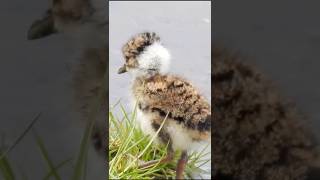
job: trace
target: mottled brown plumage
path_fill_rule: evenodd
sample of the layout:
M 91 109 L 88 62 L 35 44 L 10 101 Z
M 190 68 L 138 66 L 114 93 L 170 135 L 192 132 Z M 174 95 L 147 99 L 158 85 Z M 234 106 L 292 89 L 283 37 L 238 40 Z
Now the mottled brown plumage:
M 28 32 L 28 39 L 31 40 L 47 37 L 55 33 L 66 33 L 69 38 L 73 36 L 76 51 L 78 54 L 77 61 L 72 66 L 72 70 L 73 110 L 77 113 L 73 114 L 73 119 L 88 121 L 93 120 L 97 120 L 93 131 L 92 138 L 95 148 L 104 156 L 106 156 L 107 139 L 108 129 L 106 124 L 108 83 L 106 83 L 107 73 L 108 48 L 107 43 L 107 27 L 108 23 L 106 14 L 107 12 L 105 1 L 101 0 L 53 0 L 44 17 L 33 22 Z
M 132 60 L 136 58 L 145 48 L 146 47 L 154 43 L 155 42 L 160 41 L 160 37 L 158 36 L 154 33 L 144 32 L 145 33 L 141 33 L 132 38 L 123 46 L 122 51 L 123 53 L 127 64 L 130 64 L 129 60 Z
M 132 92 L 134 103 L 138 105 L 137 118 L 141 128 L 146 134 L 154 135 L 164 121 L 164 124 L 158 135 L 157 141 L 165 144 L 169 144 L 169 148 L 168 156 L 159 162 L 166 162 L 171 161 L 173 152 L 177 150 L 182 150 L 182 154 L 177 166 L 177 179 L 183 178 L 183 173 L 184 167 L 187 162 L 187 152 L 191 147 L 193 143 L 210 139 L 211 125 L 211 108 L 209 104 L 206 100 L 196 89 L 191 83 L 180 77 L 165 73 L 169 63 L 170 56 L 167 50 L 161 45 L 160 38 L 154 33 L 145 32 L 137 35 L 131 39 L 124 46 L 122 50 L 125 58 L 125 64 L 119 69 L 119 73 L 123 73 L 128 71 L 133 73 L 135 77 L 132 88 Z M 148 166 L 157 162 L 153 161 L 146 164 Z
M 50 3 L 50 7 L 46 12 L 44 17 L 33 22 L 33 23 L 28 31 L 28 39 L 30 40 L 42 38 L 46 37 L 52 34 L 61 32 L 65 33 L 68 32 L 70 36 L 78 35 L 79 31 L 83 31 L 81 35 L 84 40 L 85 36 L 89 35 L 91 39 L 96 40 L 95 45 L 101 44 L 100 41 L 106 41 L 107 37 L 106 29 L 108 24 L 107 19 L 107 12 L 106 10 L 107 6 L 103 0 L 54 0 Z M 90 29 L 96 32 L 88 31 Z
M 188 133 L 186 136 L 191 136 L 195 140 L 204 140 L 209 138 L 211 126 L 211 111 L 210 106 L 203 96 L 202 97 L 192 85 L 183 79 L 176 76 L 168 75 L 162 75 L 158 74 L 149 78 L 137 78 L 134 82 L 132 90 L 135 98 L 136 99 L 140 109 L 147 115 L 151 115 L 150 121 L 155 124 L 160 125 L 168 113 L 167 121 L 173 121 L 185 128 Z
M 160 37 L 155 34 L 156 33 L 145 32 L 137 35 L 132 38 L 123 46 L 122 51 L 123 54 L 126 62 L 124 65 L 119 71 L 127 72 L 130 68 L 131 69 L 137 68 L 138 66 L 137 56 L 141 54 L 145 49 L 147 47 L 156 42 L 160 42 Z
M 212 63 L 213 67 L 212 76 L 212 105 L 213 111 L 212 148 L 212 160 L 214 177 L 219 180 L 228 179 L 251 180 L 302 180 L 310 177 L 309 174 L 313 173 L 318 159 L 318 154 L 313 136 L 305 124 L 305 120 L 298 112 L 292 104 L 288 103 L 285 99 L 281 98 L 266 78 L 253 67 L 245 64 L 240 56 L 224 49 L 214 47 L 212 53 Z

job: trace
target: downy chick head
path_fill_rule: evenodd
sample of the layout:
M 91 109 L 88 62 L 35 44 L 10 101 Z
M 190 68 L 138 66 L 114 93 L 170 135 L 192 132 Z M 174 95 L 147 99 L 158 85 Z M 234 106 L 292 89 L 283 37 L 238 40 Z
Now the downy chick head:
M 168 72 L 170 63 L 170 54 L 168 50 L 162 45 L 160 41 L 160 37 L 154 33 L 145 32 L 139 34 L 135 36 L 131 39 L 123 46 L 122 50 L 125 60 L 125 64 L 120 68 L 118 72 L 119 74 L 127 72 L 131 72 L 135 76 L 145 76 L 149 77 L 158 74 L 164 74 Z
M 82 36 L 86 33 L 92 35 L 93 34 L 92 29 L 95 32 L 100 29 L 105 33 L 105 30 L 108 24 L 106 13 L 106 3 L 102 0 L 50 0 L 50 6 L 45 13 L 43 17 L 34 21 L 28 31 L 27 36 L 28 40 L 33 40 L 42 38 L 58 33 L 80 34 Z

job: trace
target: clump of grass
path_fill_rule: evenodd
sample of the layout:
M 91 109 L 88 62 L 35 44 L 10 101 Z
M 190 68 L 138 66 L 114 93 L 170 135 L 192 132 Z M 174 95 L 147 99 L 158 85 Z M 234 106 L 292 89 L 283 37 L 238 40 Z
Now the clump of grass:
M 0 148 L 0 180 L 2 176 L 3 180 L 14 180 L 19 177 L 16 171 L 12 167 L 13 161 L 12 163 L 8 157 L 8 155 L 13 148 L 20 142 L 21 142 L 28 132 L 33 129 L 34 137 L 39 148 L 39 156 L 43 156 L 42 157 L 47 166 L 47 172 L 43 179 L 43 180 L 52 179 L 58 180 L 62 179 L 59 173 L 60 168 L 64 167 L 66 165 L 71 163 L 73 164 L 72 175 L 69 179 L 74 180 L 86 179 L 86 161 L 88 153 L 90 135 L 92 131 L 94 124 L 94 120 L 90 120 L 87 124 L 84 134 L 82 138 L 81 143 L 78 154 L 75 158 L 70 158 L 63 161 L 59 163 L 55 164 L 50 157 L 49 153 L 46 148 L 43 139 L 38 135 L 33 126 L 40 116 L 39 113 L 31 122 L 19 137 L 14 141 L 10 147 L 6 148 L 2 145 Z M 23 174 L 23 179 L 28 179 L 27 175 Z
M 153 145 L 153 143 L 155 136 L 152 137 L 144 135 L 142 131 L 138 126 L 136 122 L 136 108 L 131 115 L 127 113 L 120 103 L 120 109 L 124 118 L 120 119 L 116 117 L 111 108 L 109 114 L 109 178 L 112 179 L 171 179 L 175 177 L 175 173 L 176 163 L 179 157 L 179 152 L 176 153 L 175 158 L 171 163 L 159 164 L 142 169 L 138 168 L 138 162 L 146 162 L 152 160 L 159 160 L 167 155 L 167 145 Z M 192 153 L 190 156 L 187 164 L 185 177 L 191 178 L 191 172 L 200 167 L 195 164 L 205 164 L 208 160 L 206 160 L 202 163 L 201 157 L 205 155 L 203 151 L 199 153 Z M 164 123 L 166 119 L 162 122 Z
M 2 174 L 2 177 L 6 180 L 14 180 L 15 178 L 15 176 L 12 169 L 12 165 L 11 164 L 6 156 L 3 156 L 0 160 L 0 174 Z M 1 151 L 0 151 L 1 154 L 3 152 Z

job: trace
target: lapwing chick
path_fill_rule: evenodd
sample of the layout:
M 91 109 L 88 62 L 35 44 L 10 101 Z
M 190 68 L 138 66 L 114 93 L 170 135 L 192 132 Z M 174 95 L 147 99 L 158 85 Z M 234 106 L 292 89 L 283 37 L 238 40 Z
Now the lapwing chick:
M 108 22 L 106 13 L 108 8 L 106 2 L 102 0 L 50 0 L 49 6 L 44 15 L 44 16 L 34 21 L 29 28 L 27 35 L 27 40 L 36 40 L 45 38 L 54 34 L 63 34 L 73 43 L 74 56 L 72 64 L 69 69 L 71 73 L 70 83 L 72 90 L 72 119 L 86 123 L 93 119 L 96 120 L 91 139 L 97 152 L 106 157 L 107 139 L 108 129 L 106 124 L 107 104 L 108 84 L 106 83 L 107 73 L 108 52 L 107 37 Z
M 212 64 L 213 68 L 212 75 L 212 103 L 215 124 L 212 128 L 212 147 L 213 179 L 227 180 L 303 180 L 320 179 L 319 157 L 319 153 L 317 149 L 318 144 L 306 120 L 296 108 L 294 104 L 290 102 L 280 95 L 269 80 L 256 68 L 248 63 L 244 57 L 227 49 L 215 46 L 212 52 Z
M 132 88 L 132 92 L 134 103 L 137 104 L 137 120 L 145 134 L 151 135 L 155 135 L 158 129 L 163 125 L 157 136 L 156 141 L 158 143 L 168 144 L 168 152 L 166 157 L 159 162 L 161 163 L 170 162 L 173 158 L 174 151 L 182 150 L 181 156 L 177 164 L 176 175 L 176 179 L 183 179 L 183 172 L 187 162 L 188 152 L 194 142 L 207 141 L 211 140 L 211 109 L 210 105 L 207 101 L 197 90 L 191 83 L 180 77 L 174 75 L 168 74 L 170 59 L 170 55 L 168 51 L 162 44 L 158 35 L 154 33 L 145 32 L 137 35 L 131 39 L 122 48 L 125 60 L 125 64 L 119 69 L 118 73 L 130 72 L 134 77 Z M 151 166 L 159 161 L 149 161 L 139 167 Z

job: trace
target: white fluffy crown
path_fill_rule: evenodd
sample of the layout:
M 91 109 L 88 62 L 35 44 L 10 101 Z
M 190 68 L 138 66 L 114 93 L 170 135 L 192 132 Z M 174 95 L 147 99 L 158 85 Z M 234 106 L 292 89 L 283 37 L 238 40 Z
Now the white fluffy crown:
M 164 74 L 168 72 L 169 69 L 171 56 L 168 50 L 161 45 L 160 42 L 156 42 L 151 45 L 146 47 L 144 50 L 137 58 L 139 65 L 139 69 L 146 70 L 153 69 L 160 73 L 160 74 Z

